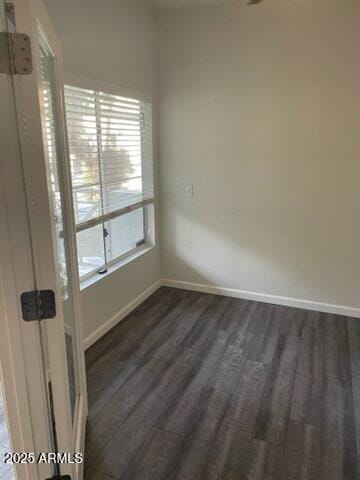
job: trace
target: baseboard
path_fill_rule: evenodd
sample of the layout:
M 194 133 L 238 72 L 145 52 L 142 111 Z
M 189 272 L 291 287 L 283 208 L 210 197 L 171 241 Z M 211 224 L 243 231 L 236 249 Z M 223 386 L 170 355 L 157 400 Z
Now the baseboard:
M 230 288 L 226 288 L 190 282 L 168 279 L 162 279 L 162 285 L 177 288 L 232 297 L 237 298 L 287 306 L 328 313 L 336 314 L 351 317 L 360 318 L 360 309 L 352 307 L 317 302 L 301 299 L 280 296 Z
M 84 339 L 84 348 L 85 350 L 92 346 L 92 345 L 122 320 L 153 293 L 163 284 L 160 279 L 126 306 L 118 312 L 105 323 L 101 326 L 94 332 Z
M 360 318 L 360 309 L 352 307 L 324 303 L 295 298 L 287 297 L 236 289 L 213 286 L 209 285 L 170 279 L 163 279 L 156 282 L 126 306 L 118 312 L 94 332 L 87 337 L 84 341 L 84 349 L 86 350 L 122 320 L 153 293 L 161 286 L 166 286 L 176 288 L 232 297 L 298 308 L 341 315 L 349 317 Z

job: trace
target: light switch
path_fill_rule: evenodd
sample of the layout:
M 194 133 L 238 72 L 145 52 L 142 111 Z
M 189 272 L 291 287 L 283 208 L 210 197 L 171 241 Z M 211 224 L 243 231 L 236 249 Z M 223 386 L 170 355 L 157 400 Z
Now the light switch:
M 193 185 L 189 184 L 191 185 L 186 185 L 185 188 L 185 197 L 192 197 L 193 195 Z

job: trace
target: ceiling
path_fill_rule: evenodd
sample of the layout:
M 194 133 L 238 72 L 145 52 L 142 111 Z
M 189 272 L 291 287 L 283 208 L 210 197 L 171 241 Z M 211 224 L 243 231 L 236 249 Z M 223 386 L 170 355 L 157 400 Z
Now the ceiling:
M 148 0 L 149 3 L 155 7 L 160 8 L 182 8 L 196 6 L 209 5 L 213 5 L 225 3 L 230 3 L 238 0 Z

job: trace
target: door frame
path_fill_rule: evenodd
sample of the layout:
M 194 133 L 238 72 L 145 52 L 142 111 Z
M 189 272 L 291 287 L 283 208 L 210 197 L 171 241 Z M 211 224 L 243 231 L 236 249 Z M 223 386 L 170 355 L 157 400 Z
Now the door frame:
M 30 239 L 24 191 L 22 180 L 21 160 L 12 81 L 10 76 L 0 74 L 0 97 L 2 101 L 2 114 L 0 118 L 0 262 L 1 269 L 0 286 L 0 327 L 3 334 L 0 339 L 0 360 L 10 445 L 12 452 L 21 452 L 38 453 L 52 450 L 47 408 L 47 395 L 44 381 L 39 324 L 35 322 L 28 323 L 23 321 L 19 301 L 21 293 L 35 289 Z M 15 472 L 19 480 L 43 479 L 51 476 L 52 472 L 50 466 L 45 464 L 14 465 Z M 0 14 L 0 22 L 4 22 L 4 10 Z M 5 24 L 0 24 L 1 31 L 5 31 Z
M 3 183 L 0 172 L 0 279 L 0 329 L 2 333 L 0 337 L 0 383 L 2 383 L 4 399 L 5 413 L 11 452 L 36 452 L 40 449 L 51 450 L 50 440 L 46 433 L 47 426 L 42 417 L 37 425 L 44 441 L 36 448 L 34 435 L 30 399 L 26 374 L 25 352 L 22 347 L 23 343 L 22 338 L 24 334 L 33 338 L 37 335 L 33 328 L 24 330 L 19 313 L 19 304 L 17 300 L 16 283 L 11 258 L 12 254 L 9 239 L 9 232 L 5 214 L 3 190 Z M 50 467 L 31 464 L 14 464 L 13 467 L 16 478 L 30 480 L 37 478 L 45 478 L 51 475 Z M 33 356 L 31 368 L 37 369 L 41 367 L 38 356 Z M 39 391 L 39 399 L 44 395 L 44 391 Z M 0 80 L 0 97 L 2 92 L 2 85 Z
M 61 51 L 44 6 L 40 0 L 14 0 L 17 31 L 29 35 L 32 46 L 34 72 L 27 76 L 14 76 L 11 81 L 6 75 L 0 75 L 0 96 L 6 95 L 5 109 L 6 125 L 0 125 L 0 142 L 6 146 L 0 169 L 4 200 L 4 213 L 1 217 L 1 231 L 9 240 L 8 270 L 12 271 L 14 279 L 14 298 L 3 295 L 7 311 L 11 312 L 5 320 L 8 324 L 16 317 L 21 336 L 24 369 L 28 399 L 23 402 L 29 404 L 33 445 L 33 450 L 37 453 L 54 450 L 50 436 L 47 375 L 43 368 L 45 356 L 49 357 L 52 369 L 51 373 L 56 382 L 52 381 L 58 450 L 63 453 L 69 451 L 69 445 L 74 446 L 75 451 L 84 452 L 85 436 L 85 419 L 87 415 L 86 383 L 82 328 L 80 315 L 74 319 L 78 371 L 78 383 L 80 394 L 73 428 L 71 421 L 65 412 L 69 411 L 69 391 L 65 350 L 65 335 L 64 322 L 56 319 L 28 323 L 22 320 L 19 299 L 22 292 L 37 289 L 49 289 L 59 292 L 53 253 L 54 236 L 50 223 L 49 197 L 47 186 L 41 116 L 39 82 L 37 39 L 39 20 L 56 55 L 56 74 L 58 82 L 55 89 L 56 101 L 61 111 L 58 119 L 61 155 L 67 159 L 67 134 L 64 119 L 64 107 L 61 59 Z M 68 162 L 64 162 L 63 168 L 59 173 L 65 188 L 66 219 L 65 223 L 70 230 L 70 253 L 73 266 L 77 263 L 71 187 L 69 183 L 70 174 Z M 72 271 L 71 280 L 74 290 L 75 312 L 81 312 L 79 280 L 77 272 Z M 74 465 L 62 465 L 62 474 L 68 474 L 77 479 L 81 479 L 83 474 L 83 463 Z M 37 467 L 42 479 L 52 475 L 49 466 L 42 464 Z M 46 353 L 42 349 L 40 329 L 49 341 Z M 10 338 L 9 350 L 13 352 L 19 350 L 19 344 Z M 11 98 L 13 94 L 17 105 L 16 113 L 12 111 Z M 14 127 L 17 123 L 19 137 L 14 138 Z M 11 431 L 12 443 L 16 434 Z M 19 368 L 13 369 L 18 377 Z M 12 430 L 14 421 L 9 418 Z M 3 259 L 0 255 L 1 266 L 3 269 Z M 6 270 L 6 283 L 9 274 Z

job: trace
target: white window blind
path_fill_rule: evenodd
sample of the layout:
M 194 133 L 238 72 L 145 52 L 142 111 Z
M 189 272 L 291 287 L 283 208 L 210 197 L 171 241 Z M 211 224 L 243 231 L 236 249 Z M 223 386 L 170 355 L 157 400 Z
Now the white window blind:
M 153 202 L 154 195 L 153 176 L 152 137 L 151 104 L 135 99 L 111 95 L 97 91 L 77 88 L 72 86 L 65 86 L 66 113 L 67 118 L 76 228 L 78 232 L 120 216 Z
M 153 176 L 151 104 L 136 98 L 128 98 L 65 85 L 65 98 L 68 132 L 74 207 L 77 236 L 77 244 L 80 278 L 97 272 L 104 273 L 110 265 L 133 252 L 145 244 L 152 245 L 153 218 L 147 205 L 153 203 L 154 191 Z

